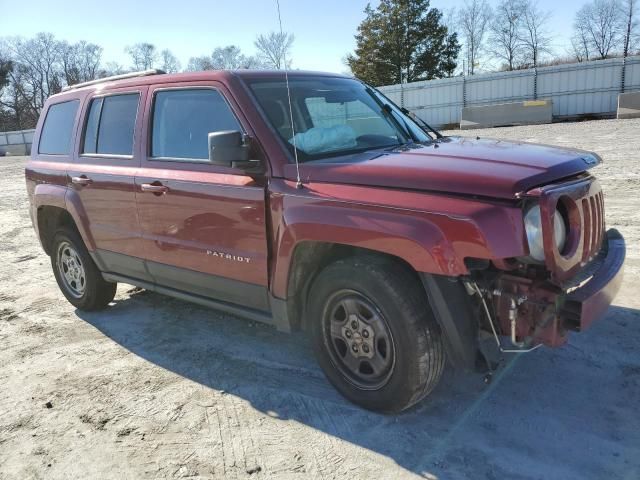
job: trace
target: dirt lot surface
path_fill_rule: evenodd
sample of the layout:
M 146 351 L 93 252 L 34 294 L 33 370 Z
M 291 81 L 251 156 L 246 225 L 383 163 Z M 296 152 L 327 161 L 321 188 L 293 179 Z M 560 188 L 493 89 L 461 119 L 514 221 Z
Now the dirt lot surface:
M 365 412 L 342 399 L 326 381 L 312 358 L 308 342 L 300 335 L 290 336 L 197 306 L 121 285 L 115 303 L 105 312 L 89 314 L 74 310 L 58 290 L 48 261 L 34 235 L 28 216 L 23 176 L 24 158 L 0 158 L 0 479 L 201 478 L 387 478 L 632 479 L 640 478 L 640 144 L 640 120 L 612 120 L 463 132 L 467 135 L 500 137 L 579 147 L 599 152 L 606 162 L 595 170 L 605 187 L 608 226 L 620 229 L 629 244 L 624 288 L 606 317 L 587 332 L 572 336 L 568 345 L 558 350 L 541 349 L 508 361 L 488 387 L 479 375 L 450 372 L 431 397 L 409 412 L 394 417 Z

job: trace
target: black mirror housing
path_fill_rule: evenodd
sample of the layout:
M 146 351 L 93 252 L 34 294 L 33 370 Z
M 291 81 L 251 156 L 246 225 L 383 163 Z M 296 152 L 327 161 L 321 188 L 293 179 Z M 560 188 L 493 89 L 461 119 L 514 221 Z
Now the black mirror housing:
M 217 132 L 212 132 L 208 134 L 208 148 L 209 160 L 212 164 L 231 167 L 235 164 L 240 164 L 249 162 L 249 152 L 250 148 L 243 135 L 240 131 L 221 131 Z

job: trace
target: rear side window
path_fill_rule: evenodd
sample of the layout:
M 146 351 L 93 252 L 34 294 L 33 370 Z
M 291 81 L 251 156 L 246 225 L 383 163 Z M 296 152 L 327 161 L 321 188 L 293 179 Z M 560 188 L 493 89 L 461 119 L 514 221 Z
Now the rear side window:
M 76 114 L 79 103 L 78 99 L 51 105 L 48 109 L 40 138 L 38 149 L 38 153 L 56 155 L 68 155 L 71 150 L 72 133 Z
M 218 91 L 211 89 L 186 89 L 176 90 L 158 91 L 155 96 L 152 122 L 152 136 L 151 157 L 204 160 L 208 159 L 208 133 L 227 130 L 241 130 L 241 126 L 231 110 L 228 104 Z
M 131 156 L 133 152 L 133 140 L 136 117 L 139 101 L 139 94 L 130 94 L 116 95 L 92 99 L 87 119 L 84 140 L 83 153 L 111 155 L 122 155 Z

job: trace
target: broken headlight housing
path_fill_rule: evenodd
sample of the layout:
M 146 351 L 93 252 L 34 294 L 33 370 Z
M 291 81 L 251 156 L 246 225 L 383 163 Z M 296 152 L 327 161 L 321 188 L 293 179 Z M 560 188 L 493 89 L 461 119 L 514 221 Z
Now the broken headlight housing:
M 539 205 L 532 205 L 526 212 L 524 218 L 525 230 L 531 258 L 538 262 L 543 262 L 545 259 L 545 255 L 542 228 L 541 213 Z M 559 252 L 562 252 L 565 246 L 567 238 L 567 230 L 565 221 L 560 211 L 556 209 L 554 213 L 554 243 Z

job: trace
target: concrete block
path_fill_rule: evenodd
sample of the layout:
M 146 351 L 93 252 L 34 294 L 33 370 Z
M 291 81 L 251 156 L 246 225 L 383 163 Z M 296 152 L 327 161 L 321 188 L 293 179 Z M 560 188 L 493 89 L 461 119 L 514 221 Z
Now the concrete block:
M 6 156 L 14 155 L 21 156 L 30 154 L 30 146 L 23 144 L 17 145 L 6 145 L 1 147 L 0 150 Z
M 617 119 L 632 118 L 640 118 L 640 92 L 631 92 L 629 93 L 623 93 L 618 95 Z
M 460 128 L 465 129 L 504 126 L 537 124 L 552 123 L 552 100 L 533 100 L 529 101 L 490 105 L 466 107 L 462 109 Z

